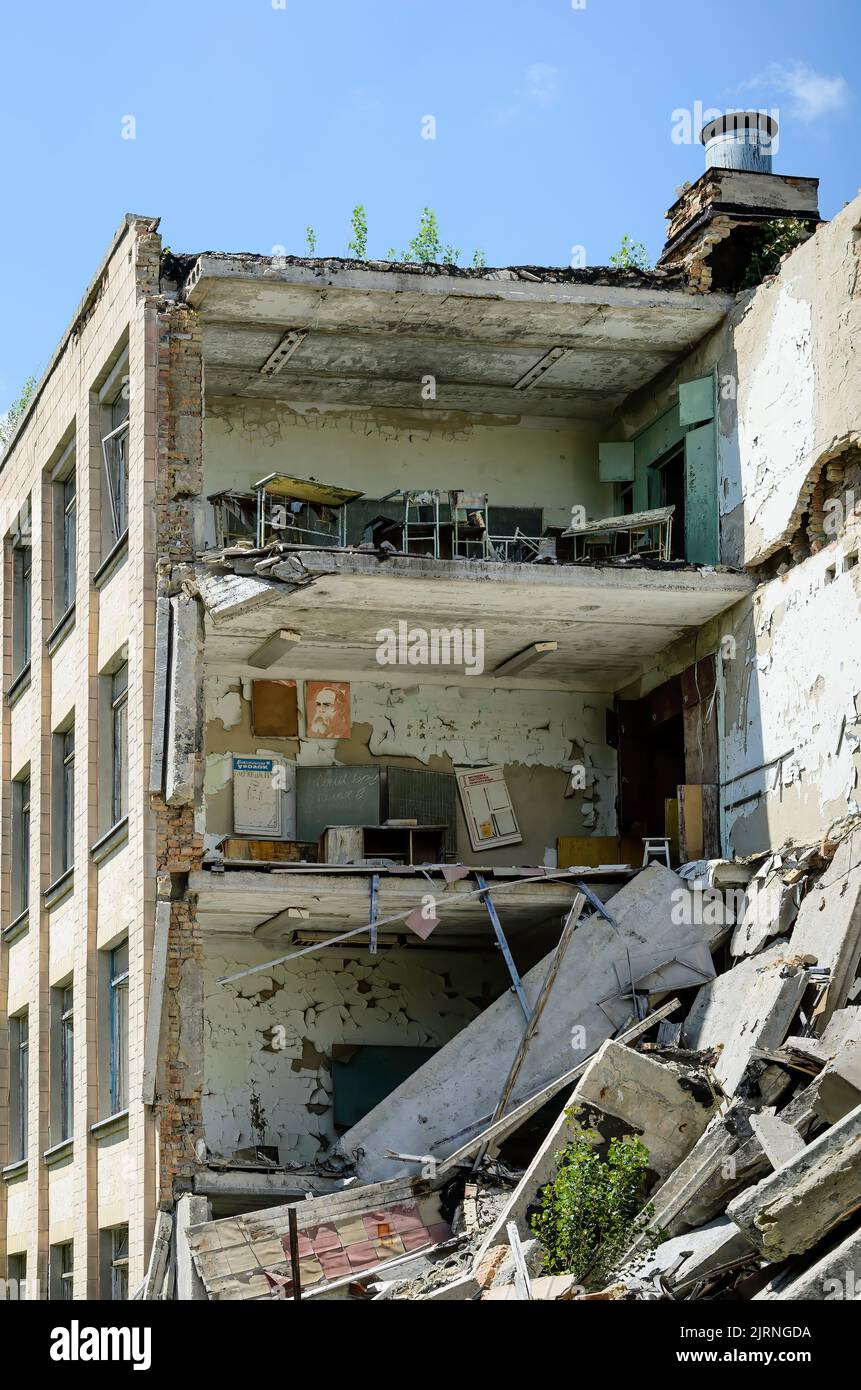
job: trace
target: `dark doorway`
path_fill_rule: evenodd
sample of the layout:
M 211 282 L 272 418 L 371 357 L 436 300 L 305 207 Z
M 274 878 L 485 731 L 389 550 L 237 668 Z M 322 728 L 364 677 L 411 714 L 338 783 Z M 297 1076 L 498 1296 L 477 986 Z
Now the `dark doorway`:
M 621 834 L 636 839 L 673 833 L 673 827 L 666 824 L 665 801 L 677 801 L 679 785 L 685 783 L 685 743 L 681 682 L 678 677 L 661 686 L 642 699 L 634 701 L 619 701 L 619 821 Z
M 686 559 L 685 540 L 685 466 L 684 443 L 679 443 L 652 466 L 652 478 L 650 482 L 651 506 L 674 506 L 671 558 L 677 560 Z

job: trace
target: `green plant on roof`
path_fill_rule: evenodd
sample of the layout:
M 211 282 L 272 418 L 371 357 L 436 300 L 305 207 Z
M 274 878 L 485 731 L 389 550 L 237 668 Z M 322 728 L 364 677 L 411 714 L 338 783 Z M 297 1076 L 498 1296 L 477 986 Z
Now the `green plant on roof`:
M 18 397 L 12 404 L 4 415 L 0 416 L 0 451 L 6 448 L 14 432 L 18 422 L 25 412 L 35 390 L 37 382 L 35 377 L 29 377 L 25 382 Z
M 306 226 L 306 242 L 308 255 L 312 257 L 316 255 L 316 247 L 317 243 L 316 234 L 312 225 Z
M 635 269 L 644 271 L 650 269 L 648 255 L 644 243 L 633 241 L 628 235 L 624 234 L 618 251 L 612 254 L 610 258 L 610 264 L 619 269 Z
M 351 223 L 352 235 L 346 249 L 358 259 L 363 260 L 367 259 L 367 235 L 368 231 L 366 213 L 363 205 L 359 204 L 354 207 L 351 216 Z
M 457 264 L 461 252 L 449 244 L 443 243 L 436 215 L 432 208 L 426 207 L 422 211 L 418 233 L 411 240 L 407 249 L 402 256 L 404 262 Z
M 781 258 L 810 237 L 810 228 L 798 218 L 777 218 L 762 223 L 755 233 L 742 288 L 752 288 L 760 284 L 765 277 L 778 271 Z

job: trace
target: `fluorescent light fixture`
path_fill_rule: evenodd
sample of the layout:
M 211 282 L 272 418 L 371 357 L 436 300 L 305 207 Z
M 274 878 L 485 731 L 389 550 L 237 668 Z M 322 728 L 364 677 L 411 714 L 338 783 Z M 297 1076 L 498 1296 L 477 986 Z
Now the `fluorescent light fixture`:
M 495 668 L 494 674 L 512 676 L 541 660 L 549 653 L 557 651 L 559 642 L 553 641 L 535 643 L 503 662 Z
M 291 330 L 284 337 L 260 368 L 260 373 L 270 377 L 276 375 L 302 343 L 307 336 L 307 330 Z
M 513 389 L 518 390 L 527 390 L 548 371 L 558 361 L 573 350 L 563 346 L 554 346 L 549 352 L 531 367 L 520 380 L 515 383 Z

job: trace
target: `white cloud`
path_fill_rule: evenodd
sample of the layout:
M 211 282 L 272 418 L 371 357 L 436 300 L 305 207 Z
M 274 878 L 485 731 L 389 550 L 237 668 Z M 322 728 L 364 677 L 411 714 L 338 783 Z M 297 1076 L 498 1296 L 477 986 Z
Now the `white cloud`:
M 551 65 L 540 63 L 535 63 L 528 68 L 526 75 L 528 97 L 533 102 L 540 105 L 547 105 L 555 101 L 558 95 L 558 88 L 559 70 Z
M 850 90 L 846 79 L 841 76 L 831 76 L 818 72 L 805 63 L 799 61 L 789 65 L 773 63 L 759 76 L 744 84 L 746 88 L 770 86 L 777 91 L 786 93 L 791 100 L 790 112 L 805 123 L 811 123 L 824 117 L 845 110 L 850 101 Z

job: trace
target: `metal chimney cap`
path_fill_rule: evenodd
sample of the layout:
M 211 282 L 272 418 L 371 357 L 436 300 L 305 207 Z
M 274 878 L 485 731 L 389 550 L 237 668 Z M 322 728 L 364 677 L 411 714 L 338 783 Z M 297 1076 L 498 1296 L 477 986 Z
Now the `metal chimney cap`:
M 754 130 L 764 134 L 771 139 L 778 133 L 778 121 L 763 111 L 731 111 L 707 123 L 701 131 L 700 141 L 705 145 L 717 136 L 744 131 Z

